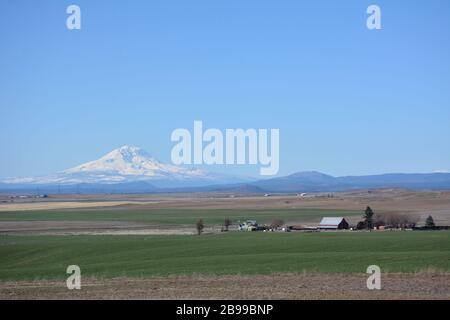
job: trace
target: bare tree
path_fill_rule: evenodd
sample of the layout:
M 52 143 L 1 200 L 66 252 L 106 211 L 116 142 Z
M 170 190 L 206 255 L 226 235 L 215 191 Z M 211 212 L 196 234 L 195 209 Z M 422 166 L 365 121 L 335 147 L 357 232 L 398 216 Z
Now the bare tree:
M 230 219 L 226 218 L 225 217 L 224 224 L 225 231 L 228 231 L 229 230 L 229 226 L 232 224 Z
M 202 235 L 201 234 L 204 228 L 204 224 L 202 219 L 201 219 L 197 221 L 196 226 L 197 231 L 198 235 Z
M 401 218 L 399 214 L 393 213 L 387 213 L 389 214 L 385 214 L 385 220 L 387 225 L 391 227 L 398 228 L 400 227 L 401 222 Z
M 399 222 L 399 227 L 403 229 L 407 228 L 409 221 L 409 217 L 407 215 L 403 214 L 399 214 L 399 218 L 400 224 Z
M 405 228 L 412 228 L 416 226 L 420 219 L 420 216 L 415 214 L 404 214 L 404 224 Z
M 386 216 L 383 214 L 376 213 L 374 216 L 373 221 L 375 227 L 385 226 L 386 224 Z
M 385 224 L 390 227 L 397 228 L 408 228 L 415 227 L 418 222 L 420 218 L 418 215 L 412 214 L 389 213 L 388 213 L 382 214 L 380 219 L 384 220 Z

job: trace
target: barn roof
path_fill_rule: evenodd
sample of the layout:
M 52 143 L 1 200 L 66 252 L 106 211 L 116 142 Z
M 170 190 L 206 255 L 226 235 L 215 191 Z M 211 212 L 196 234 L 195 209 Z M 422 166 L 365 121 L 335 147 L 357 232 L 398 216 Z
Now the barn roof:
M 343 217 L 323 217 L 319 225 L 320 226 L 335 226 L 337 227 L 344 219 Z

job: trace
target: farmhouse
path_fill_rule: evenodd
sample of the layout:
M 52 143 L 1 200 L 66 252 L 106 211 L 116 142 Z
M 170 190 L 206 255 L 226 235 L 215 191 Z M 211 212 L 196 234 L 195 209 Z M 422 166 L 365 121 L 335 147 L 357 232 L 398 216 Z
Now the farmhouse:
M 258 229 L 258 225 L 256 221 L 254 220 L 248 220 L 243 223 L 239 223 L 239 231 L 255 231 Z
M 323 217 L 318 227 L 318 229 L 329 230 L 335 230 L 348 229 L 349 225 L 347 221 L 342 217 Z

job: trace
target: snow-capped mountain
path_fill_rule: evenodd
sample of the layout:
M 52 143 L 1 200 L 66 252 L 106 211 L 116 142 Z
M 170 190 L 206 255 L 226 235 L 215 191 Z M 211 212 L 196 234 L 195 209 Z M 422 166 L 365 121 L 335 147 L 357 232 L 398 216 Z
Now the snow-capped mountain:
M 51 176 L 41 177 L 12 178 L 4 180 L 3 183 L 12 184 L 78 184 L 82 183 L 99 184 L 111 184 L 137 182 L 147 181 L 158 186 L 169 187 L 182 185 L 187 186 L 191 185 L 196 186 L 200 185 L 242 182 L 243 180 L 235 177 L 219 174 L 210 173 L 196 169 L 190 169 L 180 166 L 162 163 L 152 157 L 145 151 L 139 148 L 125 145 L 110 152 L 97 160 L 91 161 L 66 170 Z
M 190 170 L 183 167 L 168 164 L 164 164 L 153 158 L 145 151 L 137 147 L 123 146 L 114 150 L 97 160 L 86 163 L 64 171 L 63 174 L 68 175 L 90 177 L 94 178 L 97 182 L 102 179 L 113 182 L 131 180 L 145 180 L 161 178 L 180 179 L 185 179 L 203 177 L 208 177 L 207 173 L 200 170 Z
M 442 190 L 450 190 L 450 173 L 412 174 L 389 174 L 366 176 L 352 176 L 336 177 L 313 171 L 296 173 L 286 176 L 256 181 L 253 179 L 219 174 L 162 163 L 152 157 L 145 151 L 136 147 L 124 146 L 110 152 L 97 160 L 85 163 L 75 167 L 50 176 L 38 177 L 12 178 L 0 181 L 0 191 L 14 192 L 75 193 L 130 193 L 153 192 L 231 192 L 249 192 L 253 193 L 280 192 L 296 193 L 301 192 L 329 192 L 359 189 L 390 188 L 400 188 Z

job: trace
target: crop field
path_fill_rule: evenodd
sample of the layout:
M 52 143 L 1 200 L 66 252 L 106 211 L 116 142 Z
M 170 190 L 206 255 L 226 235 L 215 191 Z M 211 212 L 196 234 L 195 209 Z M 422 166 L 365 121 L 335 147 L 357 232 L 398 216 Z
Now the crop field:
M 100 278 L 203 274 L 226 275 L 316 272 L 329 273 L 364 273 L 367 266 L 375 264 L 380 266 L 384 272 L 419 272 L 430 268 L 446 272 L 450 272 L 450 232 L 374 232 L 280 233 L 265 233 L 231 232 L 226 234 L 216 234 L 197 236 L 6 236 L 0 236 L 0 280 L 54 279 L 67 277 L 65 271 L 68 265 L 75 264 L 80 266 L 84 276 Z
M 0 222 L 3 221 L 117 221 L 141 223 L 155 225 L 194 225 L 198 219 L 203 219 L 206 224 L 222 224 L 225 218 L 230 218 L 233 222 L 254 219 L 261 223 L 268 223 L 275 218 L 280 218 L 289 223 L 304 222 L 317 222 L 325 215 L 330 217 L 339 216 L 361 216 L 363 211 L 350 210 L 310 209 L 301 208 L 297 209 L 187 209 L 120 209 L 70 210 L 24 211 L 0 212 Z

